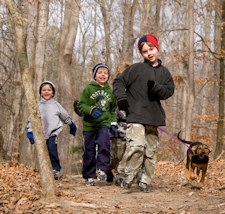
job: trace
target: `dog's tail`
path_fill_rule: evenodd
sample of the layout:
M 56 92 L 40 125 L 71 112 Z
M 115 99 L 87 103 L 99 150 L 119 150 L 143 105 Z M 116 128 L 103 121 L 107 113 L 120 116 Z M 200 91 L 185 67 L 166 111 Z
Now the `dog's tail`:
M 190 145 L 192 142 L 181 139 L 179 136 L 181 132 L 180 130 L 177 135 L 177 138 L 183 142 Z

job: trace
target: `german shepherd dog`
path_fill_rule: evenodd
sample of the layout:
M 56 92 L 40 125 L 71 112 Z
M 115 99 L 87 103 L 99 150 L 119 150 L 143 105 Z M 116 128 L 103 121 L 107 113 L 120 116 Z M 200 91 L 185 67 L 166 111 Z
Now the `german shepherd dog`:
M 177 134 L 177 138 L 183 142 L 190 145 L 191 151 L 189 148 L 187 151 L 186 173 L 186 177 L 187 179 L 191 179 L 193 180 L 197 178 L 194 173 L 196 167 L 197 169 L 197 170 L 196 174 L 199 175 L 201 170 L 202 170 L 202 175 L 199 186 L 201 187 L 203 186 L 205 181 L 205 177 L 207 169 L 209 158 L 208 156 L 209 154 L 212 150 L 212 148 L 200 142 L 192 142 L 184 140 L 179 137 L 181 131 Z

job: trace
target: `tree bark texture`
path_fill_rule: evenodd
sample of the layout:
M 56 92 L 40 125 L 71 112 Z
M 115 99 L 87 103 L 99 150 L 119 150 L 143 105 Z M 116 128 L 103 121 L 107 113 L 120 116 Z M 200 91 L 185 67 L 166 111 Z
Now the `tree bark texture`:
M 210 70 L 214 70 L 212 68 L 212 66 L 209 60 L 210 56 L 210 54 L 207 50 L 204 44 L 203 45 L 202 49 L 205 50 L 205 54 L 202 71 L 199 78 L 203 78 L 205 80 L 204 84 L 201 89 L 202 90 L 201 105 L 199 105 L 199 110 L 201 113 L 201 115 L 204 115 L 209 114 L 209 111 L 207 110 L 208 102 L 210 102 L 209 96 L 210 92 L 209 89 L 210 89 L 209 85 L 209 81 L 207 81 L 207 79 L 210 75 Z M 204 24 L 204 28 L 203 28 L 205 36 L 204 39 L 207 45 L 210 47 L 210 41 L 209 43 L 211 36 L 210 24 L 210 20 L 212 20 L 212 11 L 210 10 L 208 10 L 206 14 L 206 18 Z M 199 128 L 198 133 L 201 135 L 207 134 L 208 130 L 207 130 L 204 128 Z M 201 123 L 203 127 L 206 127 L 206 125 L 205 121 L 202 121 Z
M 156 4 L 156 8 L 155 21 L 155 25 L 154 34 L 157 38 L 159 36 L 160 22 L 160 18 L 161 4 L 161 0 L 157 0 Z
M 110 68 L 112 64 L 111 61 L 111 60 L 110 53 L 111 55 L 110 47 L 111 41 L 110 43 L 111 26 L 110 28 L 111 12 L 111 8 L 114 0 L 109 0 L 111 1 L 105 0 L 101 0 L 99 1 L 102 14 L 103 18 L 103 22 L 105 35 L 105 47 L 106 51 L 105 62 Z
M 134 24 L 134 17 L 138 2 L 137 0 L 132 1 L 130 0 L 125 0 L 123 4 L 123 39 L 122 43 L 121 58 L 120 56 L 121 62 L 124 61 L 132 63 L 133 61 L 133 48 L 132 48 L 136 39 L 137 38 L 134 38 L 133 26 Z
M 224 88 L 225 90 L 224 82 L 225 78 L 224 77 L 224 71 L 225 65 L 224 67 L 225 53 L 225 11 L 225 0 L 222 0 L 222 15 L 221 30 L 222 28 L 221 37 L 221 51 L 220 66 L 219 85 L 219 115 L 218 119 L 217 136 L 217 141 L 214 156 L 214 158 L 217 158 L 220 154 L 222 152 L 223 146 L 223 135 L 224 117 Z
M 188 25 L 189 31 L 189 49 L 188 68 L 188 75 L 187 73 L 188 81 L 188 98 L 187 107 L 186 112 L 187 110 L 186 125 L 186 139 L 189 140 L 190 140 L 191 135 L 192 121 L 193 109 L 195 98 L 195 94 L 194 75 L 194 0 L 189 0 L 191 1 L 187 1 L 188 7 L 188 19 L 189 27 Z
M 138 2 L 139 6 L 140 16 L 141 21 L 140 22 L 140 32 L 143 32 L 138 36 L 142 36 L 142 34 L 152 33 L 154 34 L 155 21 L 154 18 L 155 18 L 153 14 L 155 14 L 154 2 L 152 1 L 147 0 L 143 0 Z
M 28 7 L 28 21 L 27 32 L 26 47 L 28 59 L 29 65 L 33 79 L 34 80 L 35 80 L 34 76 L 35 58 L 36 41 L 37 33 L 37 25 L 38 7 L 38 2 L 36 1 L 32 1 L 32 4 L 29 4 Z M 36 90 L 35 88 L 34 90 Z
M 73 51 L 77 30 L 78 22 L 80 7 L 80 0 L 69 0 L 65 2 L 65 11 L 63 24 L 61 32 L 60 42 L 59 61 L 58 71 L 59 81 L 59 89 L 60 101 L 62 105 L 63 105 L 70 115 L 72 115 L 73 110 L 72 103 L 73 105 L 72 86 L 72 77 L 71 72 L 76 72 L 71 69 Z M 58 140 L 64 143 L 60 144 L 59 142 L 60 152 L 60 158 L 62 165 L 62 171 L 66 173 L 70 173 L 71 171 L 72 154 L 71 153 L 72 142 L 74 139 L 74 137 L 68 134 L 68 130 L 64 130 Z
M 37 26 L 37 37 L 35 55 L 35 80 L 36 88 L 35 86 L 36 92 L 36 97 L 39 98 L 39 87 L 41 83 L 44 79 L 44 63 L 45 59 L 46 39 L 48 22 L 49 4 L 49 0 L 43 0 L 38 2 L 38 7 Z
M 31 122 L 33 129 L 34 136 L 36 149 L 40 167 L 42 190 L 43 197 L 50 201 L 55 199 L 55 187 L 53 174 L 46 144 L 44 139 L 42 126 L 41 125 L 41 119 L 34 93 L 31 75 L 29 68 L 28 62 L 25 45 L 25 41 L 23 25 L 22 17 L 20 13 L 17 9 L 13 0 L 6 0 L 5 2 L 9 12 L 13 20 L 14 25 L 15 29 L 15 36 L 17 51 L 19 62 L 22 72 L 22 80 L 25 94 L 30 115 Z

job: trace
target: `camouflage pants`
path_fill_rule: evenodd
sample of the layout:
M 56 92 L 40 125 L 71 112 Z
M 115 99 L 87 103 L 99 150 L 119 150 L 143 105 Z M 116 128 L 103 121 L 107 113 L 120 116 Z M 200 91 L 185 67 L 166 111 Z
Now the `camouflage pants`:
M 126 150 L 124 155 L 124 159 L 126 159 L 125 171 L 126 177 L 125 181 L 128 183 L 132 182 L 136 175 L 141 169 L 142 173 L 140 181 L 148 184 L 152 181 L 154 173 L 156 158 L 155 153 L 158 147 L 159 141 L 157 127 L 146 125 L 130 123 L 127 130 L 126 135 L 127 139 Z
M 115 169 L 116 174 L 119 173 L 121 172 L 119 171 L 123 171 L 124 174 L 124 169 L 125 165 L 124 161 L 122 161 L 123 156 L 125 151 L 126 145 L 126 141 L 122 138 L 112 138 L 111 141 L 111 161 L 110 170 Z

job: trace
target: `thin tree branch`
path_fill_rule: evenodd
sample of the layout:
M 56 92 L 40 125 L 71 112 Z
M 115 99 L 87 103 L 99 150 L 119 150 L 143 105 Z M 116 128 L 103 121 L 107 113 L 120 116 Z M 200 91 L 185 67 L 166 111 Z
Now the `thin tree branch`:
M 221 55 L 211 50 L 211 49 L 206 43 L 203 37 L 195 31 L 195 34 L 201 38 L 201 40 L 206 47 L 209 51 L 216 59 L 220 60 L 220 58 L 221 60 Z M 218 55 L 220 56 L 220 57 L 215 56 Z

